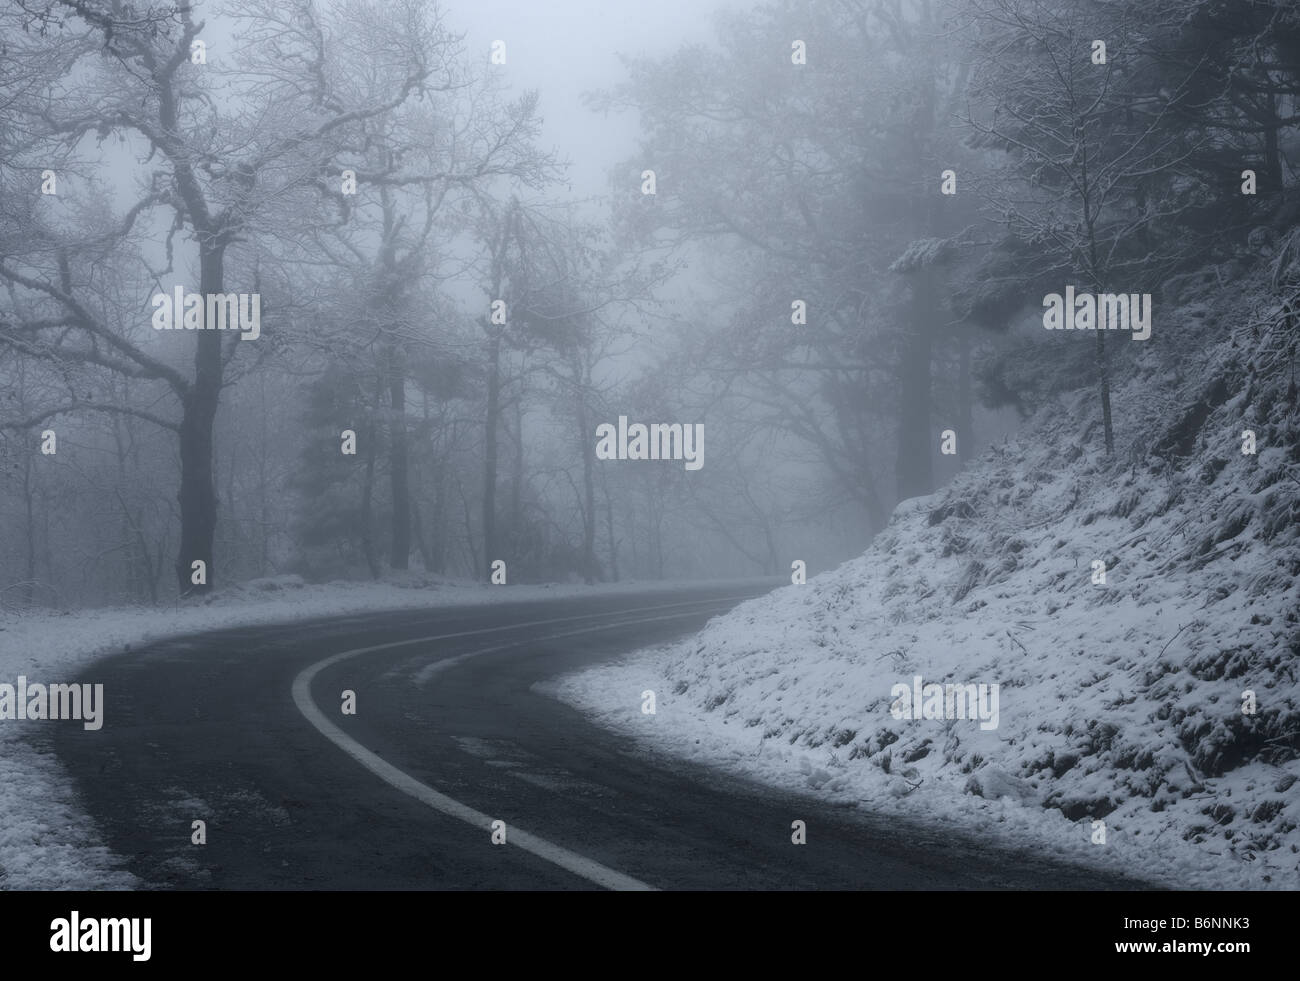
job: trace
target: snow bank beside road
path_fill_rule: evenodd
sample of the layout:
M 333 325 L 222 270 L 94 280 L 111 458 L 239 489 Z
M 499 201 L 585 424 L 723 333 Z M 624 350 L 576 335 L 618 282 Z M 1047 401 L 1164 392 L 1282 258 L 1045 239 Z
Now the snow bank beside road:
M 938 495 L 903 502 L 866 555 L 807 582 L 740 606 L 688 641 L 570 676 L 553 689 L 559 696 L 659 749 L 838 801 L 935 820 L 1153 881 L 1203 888 L 1300 888 L 1300 459 L 1282 377 L 1250 379 L 1236 360 L 1244 348 L 1205 344 L 1204 368 L 1172 388 L 1155 358 L 1140 360 L 1134 377 L 1114 391 L 1115 414 L 1129 443 L 1110 461 L 1076 432 L 1097 413 L 1090 391 L 1041 410 L 1016 441 L 991 449 Z M 893 718 L 891 689 L 920 675 L 926 683 L 997 684 L 1000 692 L 999 728 L 984 732 L 976 720 Z M 1188 330 L 1178 343 L 1197 349 L 1196 314 L 1186 311 Z M 1241 453 L 1243 427 L 1257 431 L 1259 454 Z M 657 693 L 657 715 L 640 713 L 640 692 Z M 1094 560 L 1106 564 L 1106 583 L 1092 583 Z M 1246 691 L 1254 693 L 1255 714 L 1242 713 Z

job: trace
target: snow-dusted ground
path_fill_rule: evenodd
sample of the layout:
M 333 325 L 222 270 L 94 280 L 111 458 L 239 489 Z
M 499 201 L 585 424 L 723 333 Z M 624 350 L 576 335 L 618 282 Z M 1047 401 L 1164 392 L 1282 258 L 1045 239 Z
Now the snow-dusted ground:
M 294 576 L 257 581 L 222 591 L 203 604 L 171 609 L 114 609 L 64 613 L 0 613 L 0 682 L 13 685 L 20 674 L 42 684 L 69 683 L 97 658 L 163 638 L 217 628 L 276 623 L 370 611 L 441 607 L 679 589 L 685 584 L 539 585 L 496 586 L 443 582 L 431 586 L 414 576 L 403 582 L 307 585 Z M 79 808 L 72 784 L 44 744 L 45 726 L 81 724 L 73 721 L 0 720 L 0 889 L 98 889 L 131 888 L 139 885 L 103 845 L 90 818 Z M 111 718 L 111 696 L 106 714 Z
M 1119 452 L 1108 462 L 1082 432 L 1098 412 L 1090 390 L 1037 412 L 1015 440 L 989 450 L 937 495 L 903 502 L 865 555 L 808 582 L 744 604 L 711 624 L 695 638 L 571 675 L 548 689 L 657 751 L 691 758 L 834 801 L 951 824 L 1004 841 L 1164 883 L 1195 888 L 1300 888 L 1300 541 L 1300 463 L 1293 397 L 1284 397 L 1285 373 L 1253 381 L 1240 362 L 1252 344 L 1230 346 L 1206 305 L 1190 305 L 1165 321 L 1200 364 L 1171 372 L 1153 352 L 1137 350 L 1135 370 L 1113 393 Z M 894 719 L 890 689 L 917 676 L 926 682 L 999 684 L 999 727 L 985 732 L 976 720 Z M 1173 466 L 1156 455 L 1187 430 L 1185 409 L 1204 396 L 1212 408 L 1183 445 L 1193 453 Z M 1241 453 L 1243 428 L 1257 431 L 1258 454 Z M 657 714 L 641 713 L 641 691 L 657 692 Z M 1093 560 L 1107 565 L 1106 584 L 1091 583 Z M 1243 715 L 1243 691 L 1255 692 L 1257 714 Z M 1105 844 L 1093 843 L 1094 819 L 1105 822 Z M 1239 296 L 1228 312 L 1244 322 Z

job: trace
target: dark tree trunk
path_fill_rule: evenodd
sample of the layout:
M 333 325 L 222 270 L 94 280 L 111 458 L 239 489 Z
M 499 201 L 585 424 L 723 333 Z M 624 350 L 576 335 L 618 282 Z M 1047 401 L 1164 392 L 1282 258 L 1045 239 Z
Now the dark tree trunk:
M 1099 328 L 1096 332 L 1097 341 L 1096 350 L 1096 361 L 1099 378 L 1105 449 L 1106 455 L 1111 456 L 1114 452 L 1114 442 L 1108 369 L 1105 346 L 1105 333 Z
M 370 424 L 365 434 L 366 458 L 366 466 L 362 493 L 361 510 L 361 532 L 363 553 L 372 579 L 379 580 L 380 570 L 375 554 L 373 534 L 372 498 L 376 460 L 375 437 L 375 426 Z
M 596 578 L 595 535 L 596 525 L 596 508 L 594 478 L 594 448 L 584 436 L 588 432 L 586 404 L 584 395 L 580 389 L 577 410 L 579 431 L 582 435 L 583 471 L 583 558 L 584 580 L 588 585 L 594 583 Z
M 23 489 L 25 509 L 26 553 L 23 605 L 29 609 L 33 607 L 35 600 L 35 583 L 37 572 L 36 541 L 36 532 L 34 508 L 34 493 L 31 480 L 32 465 L 30 452 L 24 454 Z
M 514 400 L 514 444 L 510 507 L 510 547 L 512 554 L 516 552 L 524 538 L 522 503 L 522 490 L 525 478 L 524 473 L 524 447 L 522 431 L 524 423 L 523 410 L 523 396 L 521 392 Z
M 498 463 L 498 434 L 500 411 L 500 337 L 494 334 L 490 340 L 487 385 L 486 425 L 485 436 L 485 473 L 482 515 L 484 549 L 483 554 L 484 579 L 490 581 L 492 563 L 497 557 L 497 536 L 495 506 Z
M 267 422 L 270 416 L 266 399 L 266 380 L 262 378 L 259 387 L 261 410 L 260 416 L 262 437 L 260 441 L 258 457 L 258 478 L 261 522 L 258 565 L 258 576 L 263 577 L 269 573 L 269 539 L 271 523 L 270 503 L 268 491 L 268 446 L 271 439 Z
M 418 504 L 411 509 L 411 524 L 413 540 L 425 570 L 431 572 L 432 556 L 424 530 L 420 509 Z
M 900 373 L 899 422 L 895 476 L 897 501 L 931 493 L 934 487 L 933 459 L 937 434 L 931 430 L 932 400 L 932 349 L 938 311 L 937 291 L 940 279 L 932 265 L 924 262 L 912 274 L 910 305 Z M 916 109 L 911 132 L 908 137 L 909 157 L 918 174 L 928 170 L 930 163 L 930 142 L 934 132 L 937 95 L 934 71 L 927 73 L 924 85 L 915 93 Z M 923 196 L 911 199 L 912 224 L 916 232 L 933 236 L 939 234 L 941 223 L 938 196 Z M 931 15 L 929 4 L 923 4 L 919 7 L 923 22 L 929 23 Z
M 958 412 L 955 430 L 958 440 L 958 459 L 964 464 L 973 459 L 973 411 L 974 401 L 971 370 L 971 340 L 966 327 L 958 329 L 957 341 L 959 358 L 958 371 Z
M 390 565 L 393 569 L 408 570 L 411 544 L 410 519 L 410 494 L 408 468 L 408 452 L 405 413 L 405 376 L 399 351 L 393 348 L 388 354 L 388 382 L 390 401 L 390 477 L 392 504 Z
M 465 536 L 465 543 L 470 559 L 470 568 L 481 570 L 488 567 L 491 563 L 481 561 L 475 541 L 471 509 L 469 501 L 462 484 L 457 480 L 457 492 L 461 500 L 464 518 Z
M 430 571 L 442 575 L 446 570 L 446 481 L 445 466 L 436 463 L 437 469 L 433 478 L 434 484 L 434 493 L 430 518 L 429 540 L 430 564 Z
M 425 479 L 424 488 L 430 480 L 434 488 L 428 521 L 423 530 L 425 537 L 425 562 L 427 570 L 436 574 L 443 574 L 445 570 L 445 516 L 446 459 L 444 455 L 434 453 L 429 461 L 429 474 Z M 422 410 L 426 433 L 432 433 L 429 404 L 429 395 L 426 389 L 423 393 Z M 418 513 L 419 505 L 413 506 Z
M 610 574 L 612 582 L 620 582 L 620 577 L 618 558 L 618 541 L 615 535 L 615 524 L 613 510 L 613 502 L 608 489 L 607 482 L 602 479 L 602 486 L 605 508 L 605 521 L 609 547 Z
M 911 308 L 900 373 L 898 438 L 896 476 L 897 497 L 899 501 L 928 494 L 933 490 L 933 458 L 935 434 L 931 434 L 931 362 L 935 313 L 934 290 L 934 277 L 930 271 L 924 269 L 916 272 L 912 288 Z
M 213 549 L 217 512 L 213 465 L 213 429 L 223 381 L 222 344 L 223 333 L 215 330 L 197 331 L 194 381 L 182 399 L 183 412 L 180 427 L 181 486 L 178 497 L 181 515 L 181 536 L 176 568 L 181 597 L 200 595 L 211 591 L 216 581 Z M 207 244 L 201 235 L 200 292 L 202 296 L 224 292 L 224 244 Z M 202 560 L 206 571 L 206 583 L 192 583 L 193 562 Z

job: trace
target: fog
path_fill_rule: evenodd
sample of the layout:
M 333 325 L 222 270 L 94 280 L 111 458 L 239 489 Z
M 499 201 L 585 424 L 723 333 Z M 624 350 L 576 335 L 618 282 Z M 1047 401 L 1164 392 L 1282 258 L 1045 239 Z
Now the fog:
M 1111 455 L 1125 424 L 1110 413 L 1110 381 L 1146 356 L 1115 296 L 1146 298 L 1208 258 L 1247 256 L 1294 160 L 1295 77 L 1273 78 L 1268 100 L 1243 81 L 1272 71 L 1248 41 L 1269 19 L 1226 29 L 1211 3 L 1159 0 L 1137 11 L 1061 0 L 892 0 L 612 3 L 236 0 L 182 5 L 0 0 L 0 604 L 13 608 L 167 603 L 258 579 L 573 582 L 813 575 L 863 551 L 901 503 L 927 497 L 1062 391 L 1096 392 L 1094 438 Z M 1068 288 L 1098 299 L 1071 346 L 1044 330 L 1044 299 Z M 1260 176 L 1260 192 L 1239 193 L 1243 167 Z

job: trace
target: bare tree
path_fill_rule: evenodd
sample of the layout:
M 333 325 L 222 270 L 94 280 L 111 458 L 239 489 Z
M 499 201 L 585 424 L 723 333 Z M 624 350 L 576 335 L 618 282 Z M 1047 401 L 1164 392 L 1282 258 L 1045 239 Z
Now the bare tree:
M 179 3 L 143 16 L 119 0 L 23 0 L 3 12 L 6 40 L 26 59 L 43 57 L 61 70 L 39 86 L 21 85 L 5 103 L 26 138 L 12 167 L 91 173 L 96 162 L 82 153 L 87 138 L 117 136 L 138 152 L 140 197 L 118 217 L 81 199 L 83 208 L 99 217 L 58 227 L 29 214 L 0 249 L 0 276 L 21 291 L 37 313 L 4 323 L 0 341 L 27 353 L 166 384 L 178 406 L 177 418 L 130 410 L 177 432 L 180 452 L 180 543 L 175 568 L 181 595 L 207 591 L 215 581 L 213 546 L 217 514 L 212 431 L 229 364 L 239 349 L 238 334 L 207 330 L 195 332 L 192 368 L 185 372 L 142 335 L 135 302 L 113 310 L 96 291 L 95 265 L 110 251 L 133 248 L 154 283 L 173 270 L 175 239 L 193 248 L 201 296 L 226 293 L 229 252 L 242 248 L 255 257 L 257 238 L 280 236 L 314 213 L 319 190 L 338 186 L 345 135 L 448 82 L 428 56 L 439 49 L 437 27 L 424 0 L 399 0 L 386 10 L 387 64 L 398 66 L 384 91 L 350 90 L 332 83 L 329 70 L 342 38 L 374 15 L 374 7 L 358 3 L 343 4 L 323 19 L 309 0 L 242 0 L 228 5 L 221 23 L 237 40 L 219 60 L 203 36 L 207 24 L 196 18 L 197 6 Z M 166 267 L 158 269 L 131 234 L 151 221 L 165 231 Z M 259 288 L 254 260 L 240 264 L 246 287 Z M 191 571 L 201 561 L 208 574 L 198 583 Z

